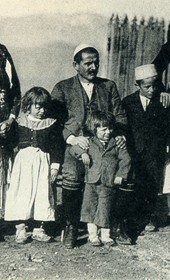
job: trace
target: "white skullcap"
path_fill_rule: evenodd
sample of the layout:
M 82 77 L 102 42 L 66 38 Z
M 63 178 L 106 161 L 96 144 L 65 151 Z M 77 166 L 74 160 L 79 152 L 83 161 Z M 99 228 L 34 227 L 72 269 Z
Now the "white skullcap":
M 76 55 L 76 54 L 83 50 L 83 49 L 90 48 L 97 49 L 93 46 L 88 44 L 79 44 L 75 49 L 73 55 L 73 59 Z
M 145 65 L 139 66 L 135 68 L 135 78 L 136 80 L 140 80 L 152 77 L 158 75 L 158 74 L 154 65 L 155 64 L 147 64 Z

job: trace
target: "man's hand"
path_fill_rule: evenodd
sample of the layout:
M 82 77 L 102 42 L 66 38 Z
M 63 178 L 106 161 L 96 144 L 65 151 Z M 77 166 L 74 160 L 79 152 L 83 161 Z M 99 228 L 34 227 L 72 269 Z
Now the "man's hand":
M 67 140 L 67 143 L 73 145 L 71 146 L 78 145 L 82 148 L 82 149 L 87 150 L 89 146 L 89 141 L 87 137 L 81 136 L 75 137 L 77 136 L 73 136 L 71 137 L 70 138 L 68 142 Z
M 119 148 L 124 149 L 126 148 L 126 141 L 125 136 L 117 136 L 115 137 L 116 143 L 117 144 Z
M 51 183 L 55 183 L 54 182 L 57 178 L 58 173 L 58 169 L 52 168 L 51 171 Z
M 82 162 L 83 160 L 84 165 L 89 165 L 90 163 L 90 158 L 88 154 L 87 153 L 83 153 L 81 156 Z
M 0 123 L 0 136 L 4 138 L 7 136 L 7 132 L 9 131 L 10 127 L 10 126 L 7 121 L 3 121 L 5 122 Z
M 7 135 L 6 136 L 7 133 L 10 129 L 13 122 L 13 120 L 14 119 L 10 118 L 6 120 L 1 123 L 0 124 L 0 136 L 2 137 L 6 137 Z
M 170 106 L 170 93 L 165 92 L 161 92 L 160 97 L 160 101 L 162 104 L 164 108 L 166 108 Z

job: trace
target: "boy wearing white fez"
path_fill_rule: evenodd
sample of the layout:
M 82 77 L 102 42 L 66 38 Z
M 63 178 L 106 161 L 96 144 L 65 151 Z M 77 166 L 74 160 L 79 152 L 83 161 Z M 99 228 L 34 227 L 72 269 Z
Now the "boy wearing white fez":
M 128 129 L 127 143 L 132 159 L 135 177 L 136 185 L 135 193 L 136 197 L 136 202 L 135 217 L 133 217 L 136 221 L 136 231 L 130 232 L 130 234 L 137 236 L 145 227 L 148 223 L 154 211 L 158 193 L 161 187 L 161 182 L 163 175 L 163 169 L 165 157 L 165 151 L 168 126 L 168 115 L 169 109 L 164 108 L 160 100 L 161 90 L 157 72 L 155 66 L 152 64 L 147 64 L 135 68 L 135 75 L 136 83 L 139 89 L 134 93 L 124 98 L 123 105 L 127 114 L 129 131 Z
M 99 66 L 99 53 L 93 46 L 86 44 L 81 44 L 76 47 L 73 56 L 73 66 L 77 74 L 77 75 L 56 84 L 51 94 L 53 102 L 56 107 L 57 118 L 62 120 L 64 126 L 63 135 L 66 142 L 66 146 L 64 162 L 62 171 L 63 179 L 63 193 L 62 193 L 64 212 L 65 212 L 66 224 L 63 243 L 68 248 L 73 248 L 76 243 L 77 232 L 80 219 L 80 212 L 82 192 L 82 188 L 84 185 L 84 167 L 81 161 L 78 160 L 71 156 L 69 152 L 70 146 L 78 145 L 83 149 L 87 149 L 90 141 L 84 135 L 84 125 L 88 116 L 91 111 L 98 110 L 106 112 L 110 111 L 115 117 L 117 125 L 119 128 L 117 139 L 119 145 L 124 147 L 124 141 L 122 136 L 123 132 L 122 128 L 126 126 L 126 115 L 123 109 L 116 85 L 113 81 L 97 77 Z

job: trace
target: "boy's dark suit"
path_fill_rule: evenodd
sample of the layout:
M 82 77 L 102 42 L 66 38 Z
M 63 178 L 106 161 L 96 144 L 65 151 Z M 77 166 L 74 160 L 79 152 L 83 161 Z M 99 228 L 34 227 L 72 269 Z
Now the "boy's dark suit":
M 165 109 L 161 104 L 159 100 L 159 95 L 151 99 L 149 104 L 145 111 L 144 111 L 139 94 L 139 90 L 123 100 L 123 105 L 126 111 L 128 120 L 128 143 L 129 151 L 132 157 L 133 164 L 136 182 L 136 188 L 137 210 L 137 219 L 144 223 L 143 227 L 148 223 L 150 216 L 154 209 L 156 201 L 157 195 L 160 190 L 163 172 L 164 158 L 165 154 L 166 138 L 168 123 L 168 119 L 167 115 L 169 109 Z

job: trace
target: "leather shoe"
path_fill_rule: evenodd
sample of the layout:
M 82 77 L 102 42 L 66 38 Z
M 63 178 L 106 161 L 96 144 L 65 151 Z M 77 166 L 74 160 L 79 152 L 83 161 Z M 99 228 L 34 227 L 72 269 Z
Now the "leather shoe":
M 5 240 L 4 236 L 1 234 L 0 235 L 0 242 L 4 242 Z
M 66 226 L 64 233 L 63 239 L 63 243 L 66 248 L 68 249 L 72 249 L 74 248 L 76 244 L 77 234 L 77 227 L 76 229 L 73 225 L 70 225 Z
M 89 239 L 89 242 L 92 246 L 97 247 L 101 246 L 102 244 L 99 238 L 96 236 L 95 238 L 91 239 Z
M 125 233 L 120 233 L 116 240 L 117 240 L 117 242 L 121 244 L 128 245 L 132 244 L 132 241 L 130 237 L 127 237 L 129 236 Z

